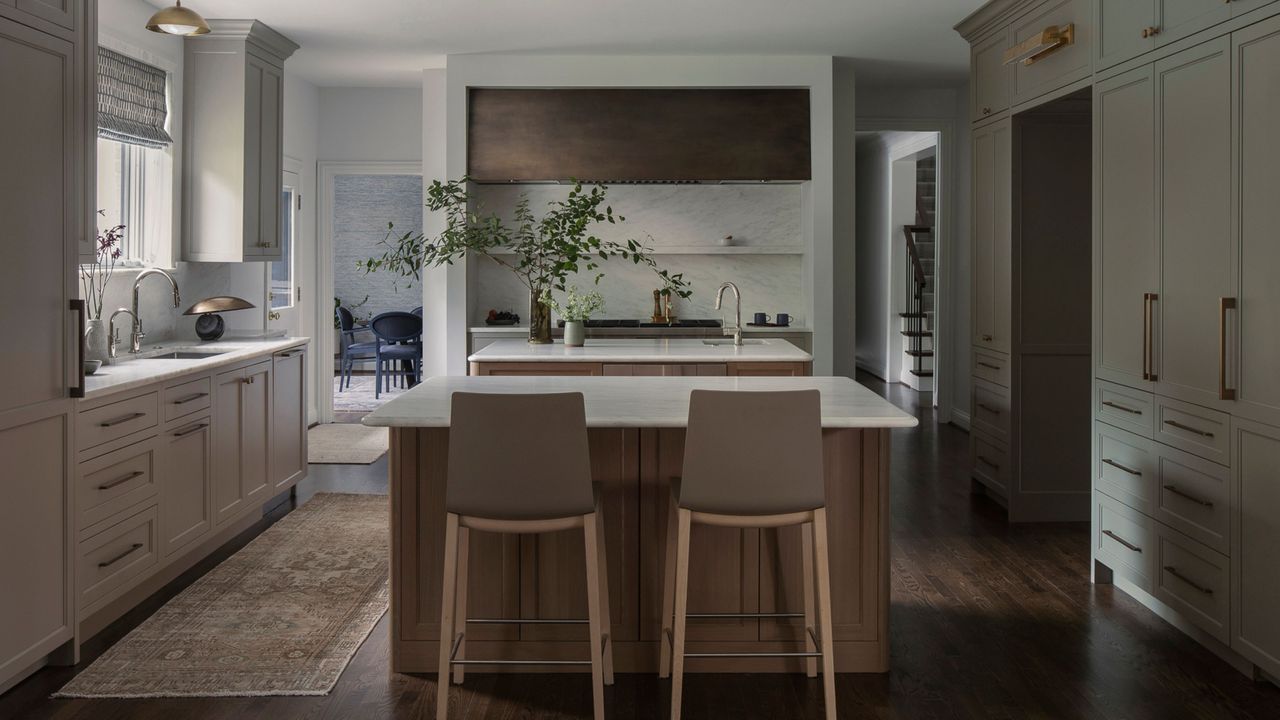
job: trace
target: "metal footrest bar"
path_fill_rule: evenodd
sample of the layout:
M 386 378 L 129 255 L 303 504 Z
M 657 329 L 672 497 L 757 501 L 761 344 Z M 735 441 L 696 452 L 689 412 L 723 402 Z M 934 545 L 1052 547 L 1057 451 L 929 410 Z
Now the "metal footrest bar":
M 464 620 L 469 624 L 589 624 L 589 619 L 514 619 L 492 618 L 478 618 Z
M 737 618 L 778 619 L 783 618 L 804 618 L 804 613 L 687 613 L 685 617 L 688 619 L 714 619 Z
M 467 660 L 451 660 L 450 665 L 483 665 L 487 666 L 506 665 L 533 666 L 566 666 L 571 665 L 576 666 L 591 665 L 591 660 L 495 660 L 469 659 Z
M 788 657 L 799 658 L 822 657 L 822 652 L 809 652 L 805 651 L 785 652 L 718 652 L 696 653 L 685 653 L 685 658 L 743 658 L 766 657 Z

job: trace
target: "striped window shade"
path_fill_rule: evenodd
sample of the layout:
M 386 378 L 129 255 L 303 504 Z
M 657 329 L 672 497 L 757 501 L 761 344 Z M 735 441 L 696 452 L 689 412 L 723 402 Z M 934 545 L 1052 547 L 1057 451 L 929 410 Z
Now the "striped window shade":
M 151 148 L 162 148 L 172 143 L 172 138 L 165 129 L 167 114 L 166 85 L 166 73 L 160 69 L 105 48 L 99 48 L 97 64 L 98 92 L 98 138 Z

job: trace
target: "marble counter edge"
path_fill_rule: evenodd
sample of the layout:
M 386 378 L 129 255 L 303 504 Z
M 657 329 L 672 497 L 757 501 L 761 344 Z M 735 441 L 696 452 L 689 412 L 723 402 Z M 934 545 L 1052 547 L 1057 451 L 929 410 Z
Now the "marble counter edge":
M 706 345 L 702 339 L 660 338 L 600 340 L 581 347 L 569 348 L 559 342 L 549 345 L 533 345 L 508 339 L 501 339 L 471 354 L 467 359 L 469 363 L 514 363 L 523 362 L 546 363 L 720 363 L 813 362 L 813 355 L 786 341 L 774 338 L 762 341 L 767 344 L 744 345 L 740 347 L 731 345 Z M 642 343 L 653 343 L 652 347 L 647 347 Z
M 163 347 L 177 349 L 209 349 L 229 345 L 244 346 L 208 358 L 185 360 L 160 360 L 130 359 L 123 362 L 104 366 L 99 372 L 85 377 L 85 393 L 80 402 L 94 400 L 183 376 L 197 374 L 265 355 L 271 355 L 280 351 L 308 345 L 312 339 L 308 337 L 285 337 L 268 340 L 232 340 L 208 343 L 195 342 L 191 343 L 174 342 L 164 343 Z M 111 371 L 122 369 L 129 373 L 117 381 L 111 380 Z

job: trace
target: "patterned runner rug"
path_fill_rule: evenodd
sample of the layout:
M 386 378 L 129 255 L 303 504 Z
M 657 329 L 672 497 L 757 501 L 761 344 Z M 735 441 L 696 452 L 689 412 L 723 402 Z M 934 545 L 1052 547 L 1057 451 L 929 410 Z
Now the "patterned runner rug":
M 386 495 L 321 494 L 292 512 L 174 598 L 69 682 L 54 697 L 104 698 L 323 695 L 331 691 L 344 669 L 387 608 L 389 565 L 389 509 Z

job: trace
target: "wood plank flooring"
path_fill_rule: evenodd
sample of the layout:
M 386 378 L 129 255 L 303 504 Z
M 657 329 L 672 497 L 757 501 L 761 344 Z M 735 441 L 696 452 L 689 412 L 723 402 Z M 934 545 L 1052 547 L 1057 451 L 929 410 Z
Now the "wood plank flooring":
M 1176 720 L 1182 718 L 1280 718 L 1280 688 L 1250 680 L 1116 589 L 1088 582 L 1088 527 L 1083 524 L 1008 526 L 1001 511 L 984 497 L 971 495 L 966 468 L 967 435 L 951 426 L 937 426 L 925 407 L 919 429 L 895 432 L 893 440 L 893 576 L 891 622 L 893 671 L 886 675 L 842 675 L 837 678 L 841 718 L 947 719 L 1103 718 L 1109 720 Z M 434 710 L 435 678 L 389 674 L 387 667 L 387 618 L 383 619 L 328 697 L 141 700 L 49 700 L 48 695 L 75 673 L 76 668 L 47 668 L 0 699 L 0 718 L 112 719 L 123 718 L 262 719 L 431 718 Z M 452 689 L 451 718 L 471 720 L 589 718 L 591 703 L 588 675 L 469 675 L 466 685 Z M 798 676 L 690 675 L 686 682 L 684 711 L 687 718 L 781 719 L 822 717 L 822 682 Z M 669 684 L 651 675 L 619 675 L 608 701 L 608 717 L 629 720 L 665 718 Z M 318 490 L 385 492 L 386 459 L 370 466 L 315 466 L 299 493 L 299 503 Z M 220 556 L 194 569 L 143 607 L 118 622 L 84 649 L 85 664 L 212 565 Z M 913 407 L 914 393 L 858 378 L 904 407 Z M 280 507 L 241 540 L 241 545 L 288 510 Z

